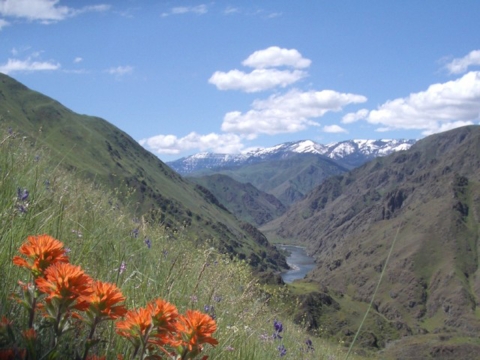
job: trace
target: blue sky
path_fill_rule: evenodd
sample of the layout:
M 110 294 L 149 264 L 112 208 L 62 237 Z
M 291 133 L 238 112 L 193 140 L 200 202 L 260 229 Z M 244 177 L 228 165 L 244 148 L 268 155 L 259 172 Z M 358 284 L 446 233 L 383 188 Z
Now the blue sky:
M 325 144 L 348 139 L 417 138 L 467 124 L 480 124 L 480 0 L 412 0 L 221 1 L 85 0 L 0 0 L 0 70 L 31 88 L 55 99 L 75 112 L 102 117 L 126 132 L 163 160 L 169 161 L 201 151 L 236 153 L 259 147 L 269 147 L 283 142 L 309 139 Z

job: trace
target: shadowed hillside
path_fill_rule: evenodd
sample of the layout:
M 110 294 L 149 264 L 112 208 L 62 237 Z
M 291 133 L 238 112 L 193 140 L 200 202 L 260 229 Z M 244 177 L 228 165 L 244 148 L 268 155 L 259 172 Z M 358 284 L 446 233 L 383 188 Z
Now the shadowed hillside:
M 259 190 L 249 183 L 240 183 L 225 175 L 217 174 L 215 175 L 189 178 L 190 180 L 209 189 L 222 204 L 239 219 L 250 223 L 255 226 L 259 226 L 272 220 L 283 214 L 287 208 L 276 198 L 272 195 Z

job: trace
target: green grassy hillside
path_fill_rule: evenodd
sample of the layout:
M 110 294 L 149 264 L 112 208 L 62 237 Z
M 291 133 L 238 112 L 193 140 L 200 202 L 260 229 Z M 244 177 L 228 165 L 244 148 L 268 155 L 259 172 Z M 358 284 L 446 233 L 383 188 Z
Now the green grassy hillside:
M 203 186 L 213 193 L 218 200 L 222 204 L 239 219 L 257 226 L 264 224 L 276 218 L 281 215 L 286 211 L 286 207 L 276 198 L 272 195 L 259 190 L 249 183 L 240 183 L 225 175 L 217 174 L 208 176 L 194 177 L 189 178 L 191 181 Z
M 252 231 L 247 224 L 241 224 L 224 208 L 219 206 L 212 194 L 184 180 L 156 157 L 144 149 L 128 135 L 108 122 L 100 118 L 76 114 L 54 100 L 27 88 L 8 76 L 0 74 L 0 121 L 3 126 L 27 137 L 28 142 L 49 149 L 52 163 L 74 171 L 78 175 L 119 191 L 124 197 L 133 191 L 131 208 L 137 216 L 143 215 L 173 231 L 183 230 L 200 242 L 210 239 L 220 251 L 234 254 L 246 259 L 255 259 L 255 265 L 258 270 L 279 270 L 286 267 L 285 258 L 257 231 Z M 267 254 L 258 260 L 256 254 Z

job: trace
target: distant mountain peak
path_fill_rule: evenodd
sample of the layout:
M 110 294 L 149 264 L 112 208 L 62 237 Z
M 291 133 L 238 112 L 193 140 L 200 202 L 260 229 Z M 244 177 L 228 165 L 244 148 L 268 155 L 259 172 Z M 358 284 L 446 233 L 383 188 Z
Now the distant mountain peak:
M 204 152 L 198 153 L 175 161 L 167 162 L 169 166 L 181 175 L 189 175 L 202 170 L 222 168 L 272 160 L 296 154 L 312 154 L 327 157 L 338 162 L 342 165 L 348 168 L 354 168 L 378 156 L 386 156 L 393 152 L 409 149 L 417 140 L 395 139 L 381 139 L 377 140 L 355 139 L 332 143 L 325 145 L 308 139 L 298 141 L 282 143 L 271 147 L 254 149 L 242 154 L 223 154 Z

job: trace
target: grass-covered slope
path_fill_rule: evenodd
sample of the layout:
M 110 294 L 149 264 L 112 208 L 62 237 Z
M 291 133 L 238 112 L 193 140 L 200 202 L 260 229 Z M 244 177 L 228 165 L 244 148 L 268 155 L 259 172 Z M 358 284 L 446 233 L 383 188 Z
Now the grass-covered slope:
M 257 261 L 256 267 L 261 270 L 271 269 L 278 270 L 286 266 L 284 259 L 266 240 L 258 231 L 252 231 L 249 227 L 238 222 L 225 208 L 219 207 L 214 197 L 208 192 L 184 180 L 156 157 L 144 149 L 128 135 L 103 119 L 74 113 L 56 101 L 26 87 L 8 76 L 0 74 L 0 121 L 5 128 L 9 127 L 27 138 L 29 142 L 49 148 L 52 163 L 57 164 L 75 171 L 79 175 L 111 188 L 116 188 L 125 196 L 133 190 L 132 207 L 139 214 L 146 214 L 165 226 L 173 230 L 179 230 L 185 227 L 189 233 L 200 241 L 212 239 L 218 249 L 247 258 L 266 252 L 266 256 Z
M 342 299 L 346 306 L 343 311 L 347 313 L 357 304 L 365 304 L 370 301 L 392 242 L 397 239 L 374 305 L 374 317 L 381 318 L 385 325 L 395 328 L 397 335 L 414 336 L 416 340 L 399 342 L 395 351 L 393 346 L 386 348 L 393 352 L 413 346 L 419 352 L 433 347 L 423 346 L 439 336 L 424 334 L 448 334 L 446 338 L 459 340 L 455 344 L 444 342 L 437 346 L 447 346 L 450 353 L 462 358 L 462 346 L 468 343 L 465 338 L 477 339 L 480 328 L 480 275 L 478 254 L 480 247 L 480 126 L 468 126 L 428 137 L 418 142 L 408 150 L 377 159 L 347 174 L 329 179 L 310 193 L 305 200 L 293 206 L 284 216 L 265 226 L 264 231 L 270 230 L 269 236 L 296 240 L 305 243 L 317 259 L 317 268 L 307 277 L 312 281 L 327 287 L 330 293 Z M 392 337 L 371 323 L 370 330 L 384 346 Z M 352 326 L 346 320 L 343 330 Z
M 252 274 L 252 269 L 243 261 L 233 259 L 220 253 L 208 243 L 199 247 L 186 231 L 171 232 L 146 217 L 133 217 L 128 209 L 132 198 L 123 199 L 123 205 L 117 199 L 119 193 L 80 177 L 78 173 L 65 170 L 50 160 L 51 152 L 0 126 L 0 357 L 6 356 L 6 351 L 14 349 L 19 355 L 29 344 L 30 359 L 50 358 L 56 354 L 57 359 L 76 359 L 75 354 L 83 354 L 89 328 L 86 323 L 73 317 L 67 319 L 65 325 L 71 326 L 69 331 L 64 332 L 56 346 L 54 331 L 38 307 L 34 319 L 35 339 L 20 332 L 27 329 L 29 321 L 26 309 L 11 297 L 14 293 L 22 299 L 22 289 L 18 282 L 28 283 L 33 280 L 28 270 L 13 264 L 12 258 L 21 254 L 17 251 L 29 235 L 49 234 L 64 243 L 70 263 L 80 267 L 93 279 L 116 284 L 126 298 L 124 304 L 130 310 L 143 307 L 154 299 L 162 298 L 174 304 L 182 314 L 189 309 L 198 310 L 215 318 L 217 329 L 212 335 L 219 342 L 215 348 L 206 343 L 204 350 L 196 359 L 208 354 L 210 359 L 267 359 L 278 358 L 285 348 L 283 359 L 343 359 L 345 353 L 338 344 L 329 344 L 319 338 L 311 336 L 273 307 L 273 303 L 281 303 L 282 297 L 274 292 L 266 293 Z M 109 359 L 117 359 L 117 354 L 123 354 L 125 359 L 132 359 L 132 344 L 115 333 L 115 324 L 119 319 L 104 321 L 97 325 L 94 340 L 90 344 L 89 355 L 105 356 Z M 281 337 L 274 338 L 274 320 L 282 323 Z M 38 303 L 43 304 L 45 295 L 39 295 Z M 306 340 L 312 341 L 311 346 L 307 346 Z
M 215 174 L 215 175 L 195 177 L 188 178 L 192 181 L 206 188 L 232 213 L 239 219 L 257 226 L 264 224 L 280 216 L 286 211 L 286 207 L 274 196 L 258 189 L 249 183 L 241 183 L 225 175 Z

